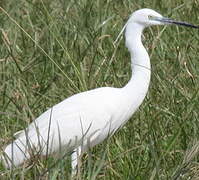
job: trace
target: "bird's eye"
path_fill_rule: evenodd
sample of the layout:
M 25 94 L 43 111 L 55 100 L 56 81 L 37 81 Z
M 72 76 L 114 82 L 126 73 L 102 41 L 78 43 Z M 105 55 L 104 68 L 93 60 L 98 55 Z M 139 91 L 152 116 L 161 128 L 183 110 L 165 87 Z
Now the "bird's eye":
M 148 18 L 150 20 L 154 20 L 155 17 L 151 15 L 149 15 Z

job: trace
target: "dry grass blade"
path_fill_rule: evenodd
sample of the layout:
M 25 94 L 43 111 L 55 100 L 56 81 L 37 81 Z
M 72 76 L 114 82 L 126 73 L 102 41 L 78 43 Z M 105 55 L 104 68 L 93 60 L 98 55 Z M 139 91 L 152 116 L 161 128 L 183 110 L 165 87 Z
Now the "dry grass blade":
M 173 177 L 173 180 L 178 180 L 184 178 L 188 178 L 190 179 L 194 177 L 198 177 L 199 179 L 199 164 L 193 162 L 195 158 L 197 158 L 199 154 L 199 141 L 194 141 L 193 145 L 185 152 L 184 158 L 182 163 L 176 172 Z

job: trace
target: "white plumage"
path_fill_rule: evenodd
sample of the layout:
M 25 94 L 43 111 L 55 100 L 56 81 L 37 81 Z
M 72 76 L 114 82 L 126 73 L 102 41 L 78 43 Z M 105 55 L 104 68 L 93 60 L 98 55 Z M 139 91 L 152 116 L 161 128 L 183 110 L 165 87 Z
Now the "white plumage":
M 125 35 L 126 39 L 126 45 L 131 55 L 132 76 L 127 85 L 122 88 L 103 87 L 77 94 L 70 97 L 49 109 L 32 122 L 25 130 L 16 133 L 16 140 L 15 140 L 5 148 L 4 153 L 1 157 L 3 164 L 8 168 L 14 167 L 20 165 L 34 154 L 38 153 L 42 155 L 51 154 L 57 152 L 73 151 L 73 156 L 72 168 L 75 169 L 77 162 L 77 157 L 79 153 L 86 152 L 88 147 L 92 147 L 101 142 L 108 136 L 113 134 L 117 129 L 124 125 L 141 104 L 147 92 L 150 81 L 151 70 L 149 57 L 147 52 L 142 44 L 141 39 L 142 32 L 144 28 L 151 25 L 174 24 L 197 27 L 189 24 L 175 21 L 167 18 L 163 18 L 159 13 L 149 9 L 141 9 L 133 13 L 126 24 L 126 31 Z

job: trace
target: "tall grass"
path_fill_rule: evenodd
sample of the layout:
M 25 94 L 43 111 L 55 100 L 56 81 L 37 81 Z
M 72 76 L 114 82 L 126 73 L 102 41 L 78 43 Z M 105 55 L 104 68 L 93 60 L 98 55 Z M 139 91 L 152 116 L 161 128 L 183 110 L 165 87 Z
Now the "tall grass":
M 146 7 L 154 9 L 166 16 L 198 24 L 199 10 L 199 5 L 198 1 L 169 0 L 165 1 L 155 0 L 141 0 L 136 2 L 132 0 L 124 1 L 98 0 L 94 1 L 90 0 L 53 0 L 35 0 L 7 1 L 0 2 L 0 28 L 1 32 L 0 41 L 0 94 L 0 146 L 2 151 L 4 145 L 11 141 L 13 133 L 22 129 L 48 108 L 75 93 L 102 86 L 108 86 L 121 87 L 128 82 L 131 75 L 129 55 L 123 39 L 116 48 L 113 43 L 129 16 L 134 10 Z M 179 27 L 154 27 L 146 30 L 143 37 L 144 43 L 150 54 L 152 66 L 152 79 L 148 95 L 140 108 L 123 128 L 105 142 L 97 146 L 82 157 L 82 165 L 76 179 L 133 180 L 152 179 L 197 179 L 199 172 L 199 165 L 197 159 L 198 152 L 199 124 L 199 69 L 198 45 L 199 35 L 198 30 Z M 11 170 L 0 167 L 0 179 L 70 179 L 69 155 L 62 159 L 49 158 L 47 162 L 40 159 L 33 159 L 30 165 Z

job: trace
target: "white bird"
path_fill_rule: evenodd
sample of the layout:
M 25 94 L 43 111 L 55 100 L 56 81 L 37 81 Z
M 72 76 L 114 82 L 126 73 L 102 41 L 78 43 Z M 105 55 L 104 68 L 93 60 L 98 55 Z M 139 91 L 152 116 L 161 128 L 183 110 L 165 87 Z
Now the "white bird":
M 164 17 L 153 10 L 149 9 L 142 9 L 134 12 L 130 17 L 125 26 L 126 30 L 125 32 L 126 44 L 131 56 L 131 60 L 132 76 L 128 83 L 122 88 L 104 87 L 76 94 L 55 105 L 35 119 L 26 129 L 16 133 L 16 139 L 6 147 L 2 156 L 1 159 L 6 168 L 11 168 L 19 166 L 29 159 L 35 154 L 46 155 L 58 152 L 72 152 L 72 167 L 74 173 L 75 171 L 79 155 L 85 152 L 90 148 L 102 142 L 106 138 L 114 133 L 125 124 L 142 103 L 147 93 L 150 81 L 151 69 L 149 56 L 142 43 L 141 36 L 144 29 L 149 26 L 171 24 L 182 25 L 195 28 L 199 27 L 183 22 L 175 21 Z

